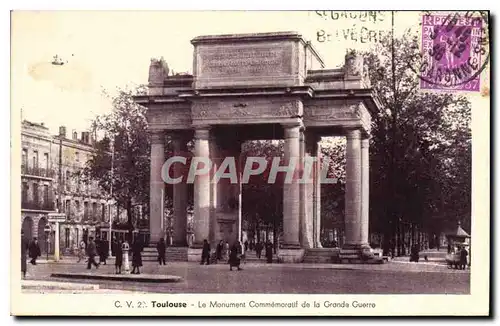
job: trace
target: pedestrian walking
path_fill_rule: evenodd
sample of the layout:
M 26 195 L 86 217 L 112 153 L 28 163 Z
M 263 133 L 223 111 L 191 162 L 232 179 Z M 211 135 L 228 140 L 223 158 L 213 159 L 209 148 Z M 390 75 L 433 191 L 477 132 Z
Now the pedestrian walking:
M 97 251 L 96 244 L 92 236 L 88 238 L 87 252 L 88 260 L 87 265 L 87 269 L 91 269 L 92 264 L 93 265 L 97 268 L 96 269 L 100 266 L 99 265 L 95 260 L 96 255 L 97 257 Z
M 417 262 L 418 264 L 419 258 L 419 248 L 417 244 L 414 244 L 411 249 L 410 260 L 410 262 Z
M 222 240 L 219 240 L 221 241 L 217 244 L 216 251 L 216 255 L 217 261 L 218 261 L 222 260 L 223 256 L 223 250 L 224 244 Z
M 264 246 L 263 246 L 262 242 L 258 242 L 257 244 L 256 242 L 255 249 L 257 258 L 260 260 L 261 258 L 262 251 Z
M 460 269 L 465 269 L 467 264 L 467 259 L 468 253 L 464 246 L 462 246 L 460 252 Z
M 266 245 L 266 249 L 265 253 L 267 261 L 267 263 L 272 263 L 273 257 L 273 247 L 270 241 L 268 241 Z
M 211 250 L 210 245 L 206 239 L 203 242 L 202 254 L 201 261 L 200 265 L 203 265 L 206 261 L 206 265 L 209 265 L 210 263 L 210 252 Z
M 22 230 L 21 235 L 21 265 L 22 279 L 25 279 L 27 270 L 27 253 L 29 249 L 29 245 L 27 240 L 24 235 L 24 233 Z
M 36 265 L 36 261 L 39 256 L 41 256 L 41 252 L 40 247 L 38 241 L 36 237 L 34 237 L 29 246 L 29 255 L 31 259 L 31 261 L 30 261 L 32 265 Z
M 109 253 L 109 245 L 107 240 L 105 239 L 101 239 L 99 246 L 99 250 L 100 263 L 106 265 L 106 261 L 108 257 Z
M 82 240 L 79 245 L 78 261 L 77 261 L 78 263 L 83 259 L 86 257 L 86 243 Z
M 230 268 L 231 272 L 233 267 L 237 267 L 237 270 L 242 270 L 242 268 L 240 268 L 241 258 L 240 259 L 241 251 L 241 244 L 238 242 L 232 245 L 229 256 L 229 261 L 228 261 Z
M 166 256 L 165 258 L 166 252 L 166 244 L 164 238 L 160 238 L 160 240 L 157 245 L 158 259 L 159 265 L 165 265 L 166 263 Z
M 121 270 L 123 262 L 123 254 L 122 245 L 121 241 L 115 239 L 114 243 L 113 244 L 113 250 L 115 254 L 115 273 L 117 274 L 121 274 Z
M 131 273 L 132 274 L 140 274 L 140 267 L 142 267 L 142 252 L 143 248 L 142 244 L 139 239 L 136 239 L 133 244 L 132 247 L 132 263 L 133 269 Z M 137 268 L 137 273 L 136 271 Z

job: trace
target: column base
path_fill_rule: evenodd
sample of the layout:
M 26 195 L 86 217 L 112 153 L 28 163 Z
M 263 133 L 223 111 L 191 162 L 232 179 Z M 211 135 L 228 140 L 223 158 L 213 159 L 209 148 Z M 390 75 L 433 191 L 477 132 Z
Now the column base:
M 200 263 L 201 261 L 202 250 L 201 246 L 200 248 L 189 247 L 187 251 L 188 258 L 188 262 L 196 262 Z
M 295 248 L 291 249 L 287 248 L 280 248 L 277 255 L 278 255 L 278 261 L 281 263 L 302 263 L 305 253 L 305 249 L 303 249 L 299 247 L 300 248 Z
M 383 263 L 383 259 L 376 257 L 372 251 L 371 247 L 367 244 L 345 244 L 340 250 L 339 258 L 341 263 Z

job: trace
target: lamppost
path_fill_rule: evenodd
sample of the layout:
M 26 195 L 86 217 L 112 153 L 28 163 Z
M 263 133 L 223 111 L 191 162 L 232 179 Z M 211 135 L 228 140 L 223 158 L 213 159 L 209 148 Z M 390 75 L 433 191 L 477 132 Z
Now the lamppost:
M 111 206 L 113 195 L 113 190 L 114 170 L 114 139 L 112 139 L 110 144 L 111 146 L 111 174 L 110 195 L 110 200 L 108 204 L 109 220 L 109 250 L 109 257 L 113 256 L 112 255 L 112 223 Z
M 46 234 L 46 258 L 48 262 L 49 252 L 49 245 L 50 241 L 49 236 L 50 236 L 51 228 L 49 224 L 46 224 L 44 228 L 45 236 Z

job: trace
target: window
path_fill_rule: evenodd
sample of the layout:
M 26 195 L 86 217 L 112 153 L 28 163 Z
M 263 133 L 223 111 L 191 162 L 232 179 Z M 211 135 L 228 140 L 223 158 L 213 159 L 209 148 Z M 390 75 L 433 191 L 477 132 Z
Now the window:
M 65 230 L 65 240 L 64 245 L 65 243 L 65 248 L 69 248 L 70 246 L 70 230 L 71 229 L 67 228 Z
M 75 202 L 75 215 L 79 216 L 80 212 L 80 203 L 77 199 Z
M 45 205 L 49 204 L 49 187 L 48 185 L 44 185 L 43 188 L 43 201 Z
M 78 162 L 79 162 L 79 152 L 75 152 L 75 161 Z
M 69 198 L 68 200 L 65 201 L 65 207 L 64 209 L 67 215 L 69 215 L 71 211 L 70 202 Z
M 48 172 L 49 168 L 49 157 L 48 153 L 44 153 L 44 167 Z
M 104 221 L 105 221 L 105 205 L 103 202 L 101 205 L 101 220 Z
M 35 183 L 33 185 L 33 200 L 35 203 L 39 203 L 39 200 L 38 185 L 39 184 Z
M 22 165 L 23 167 L 27 167 L 28 163 L 28 154 L 27 149 L 22 149 Z
M 98 216 L 97 207 L 97 203 L 94 202 L 92 205 L 92 214 L 93 220 L 96 220 Z
M 33 168 L 36 169 L 39 167 L 38 152 L 39 151 L 34 151 L 33 156 Z
M 89 204 L 88 202 L 84 202 L 84 219 L 87 220 L 89 216 Z
M 79 248 L 79 229 L 75 229 L 75 240 Z
M 23 182 L 22 185 L 22 202 L 27 202 L 28 200 L 28 196 L 29 186 L 27 182 Z

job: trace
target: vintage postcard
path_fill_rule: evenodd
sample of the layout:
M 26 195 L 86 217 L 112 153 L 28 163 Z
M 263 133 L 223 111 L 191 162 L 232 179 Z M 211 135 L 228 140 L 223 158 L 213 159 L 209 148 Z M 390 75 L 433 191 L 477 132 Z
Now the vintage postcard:
M 17 316 L 42 315 L 247 316 L 486 316 L 490 314 L 490 28 L 488 11 L 11 11 L 12 210 L 11 215 L 11 314 Z

